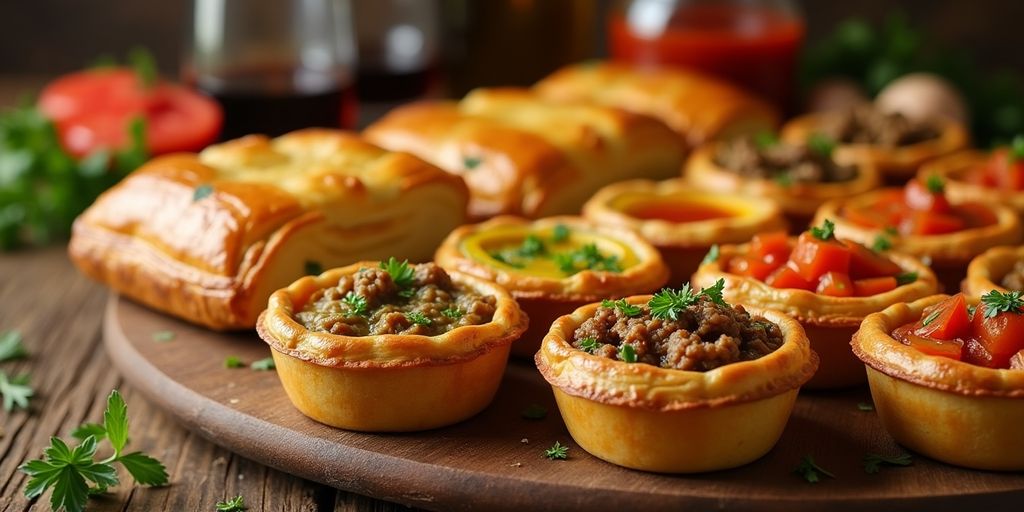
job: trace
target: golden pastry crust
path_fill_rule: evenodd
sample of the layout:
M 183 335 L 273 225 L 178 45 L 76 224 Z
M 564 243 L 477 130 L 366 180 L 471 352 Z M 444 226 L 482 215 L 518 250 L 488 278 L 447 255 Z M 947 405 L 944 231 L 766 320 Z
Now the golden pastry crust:
M 910 179 L 925 162 L 967 148 L 970 142 L 967 130 L 958 122 L 947 120 L 936 121 L 939 125 L 939 137 L 913 144 L 892 148 L 868 144 L 839 144 L 833 153 L 837 161 L 850 162 L 867 162 L 877 169 L 882 176 L 900 180 Z M 825 123 L 830 116 L 843 115 L 838 112 L 819 112 L 798 117 L 789 121 L 783 126 L 780 134 L 782 140 L 792 143 L 803 143 Z
M 979 299 L 984 294 L 992 290 L 1003 292 L 1009 291 L 1000 284 L 1005 276 L 1013 269 L 1016 264 L 1024 259 L 1024 246 L 1003 246 L 990 249 L 971 260 L 967 270 L 967 276 L 962 285 L 962 290 L 968 297 Z
M 371 141 L 393 150 L 408 151 L 464 178 L 472 193 L 469 210 L 472 217 L 480 219 L 500 214 L 516 214 L 533 218 L 575 212 L 601 186 L 627 178 L 667 178 L 674 175 L 683 161 L 685 149 L 673 132 L 658 120 L 604 106 L 550 102 L 526 90 L 510 88 L 476 89 L 460 102 L 424 102 L 398 108 L 366 129 L 365 134 Z
M 687 162 L 684 171 L 684 176 L 689 183 L 700 189 L 721 193 L 734 193 L 748 196 L 768 198 L 776 202 L 787 215 L 807 221 L 825 201 L 848 197 L 869 191 L 879 186 L 878 171 L 872 163 L 864 160 L 844 162 L 857 167 L 856 177 L 848 181 L 831 183 L 795 183 L 785 187 L 774 180 L 756 179 L 749 179 L 724 169 L 714 160 L 723 143 L 719 142 L 703 146 L 694 151 Z
M 260 317 L 257 327 L 260 336 L 276 351 L 319 366 L 337 368 L 378 368 L 415 367 L 452 364 L 476 358 L 496 348 L 511 344 L 527 328 L 528 320 L 509 293 L 499 285 L 462 273 L 449 271 L 453 283 L 485 296 L 495 296 L 496 308 L 492 320 L 486 324 L 463 326 L 436 336 L 410 335 L 394 335 L 346 336 L 311 331 L 298 322 L 294 315 L 303 308 L 313 294 L 319 290 L 336 285 L 342 276 L 353 274 L 363 268 L 377 268 L 380 262 L 364 261 L 340 268 L 332 269 L 317 276 L 305 276 L 271 295 L 267 309 Z
M 725 279 L 724 298 L 730 302 L 753 305 L 782 312 L 805 324 L 830 327 L 845 327 L 856 326 L 868 315 L 896 303 L 911 301 L 937 293 L 938 285 L 935 274 L 925 265 L 913 257 L 897 253 L 886 253 L 887 257 L 907 272 L 916 272 L 918 277 L 915 281 L 880 294 L 864 297 L 838 297 L 822 295 L 808 290 L 775 288 L 755 278 L 728 273 L 723 267 L 732 257 L 748 254 L 749 244 L 720 246 L 719 257 L 716 261 L 704 263 L 693 276 L 693 285 L 699 288 L 713 285 L 719 279 Z
M 595 303 L 580 308 L 556 321 L 543 341 L 541 351 L 536 354 L 536 366 L 547 381 L 563 393 L 603 404 L 663 412 L 705 408 L 714 408 L 755 401 L 797 389 L 815 373 L 818 362 L 799 323 L 783 314 L 775 311 L 743 305 L 751 315 L 761 316 L 779 326 L 784 336 L 783 345 L 773 352 L 755 360 L 733 363 L 705 372 L 667 369 L 641 363 L 630 364 L 590 354 L 575 348 L 570 343 L 576 328 L 593 315 L 600 304 Z M 652 296 L 632 296 L 626 300 L 632 304 L 646 304 Z
M 583 216 L 595 224 L 625 227 L 634 230 L 655 246 L 708 247 L 714 244 L 737 243 L 749 240 L 757 233 L 785 229 L 786 225 L 778 205 L 772 201 L 736 195 L 710 195 L 704 192 L 696 191 L 680 178 L 658 182 L 643 180 L 635 180 L 617 183 L 604 187 L 585 204 L 583 210 Z M 651 220 L 634 218 L 622 210 L 628 206 L 648 200 L 667 200 L 682 204 L 707 205 L 730 212 L 729 217 L 690 222 L 674 222 L 655 219 Z
M 1011 207 L 1019 214 L 1024 213 L 1024 192 L 996 187 L 988 187 L 967 181 L 966 177 L 969 171 L 977 167 L 987 164 L 990 158 L 989 154 L 976 150 L 967 150 L 934 160 L 922 166 L 918 174 L 922 179 L 932 175 L 937 175 L 943 178 L 945 185 L 945 194 L 953 202 L 1001 203 Z
M 983 397 L 1024 398 L 1024 371 L 1005 369 L 992 369 L 943 357 L 927 355 L 910 346 L 902 344 L 891 336 L 891 332 L 898 327 L 919 320 L 924 309 L 945 299 L 948 295 L 935 295 L 909 303 L 899 303 L 866 317 L 852 342 L 853 351 L 866 365 L 886 375 L 922 386 L 966 396 Z
M 510 291 L 517 299 L 534 298 L 562 301 L 591 301 L 655 290 L 664 284 L 668 276 L 668 270 L 657 250 L 632 231 L 590 223 L 583 218 L 571 216 L 551 217 L 534 221 L 510 216 L 501 216 L 479 224 L 462 226 L 452 232 L 435 253 L 435 262 L 446 270 L 462 272 L 494 282 Z M 488 254 L 483 247 L 489 240 L 520 240 L 528 233 L 551 232 L 559 225 L 567 227 L 574 236 L 581 235 L 594 242 L 605 241 L 601 249 L 619 257 L 623 267 L 622 273 L 596 270 L 583 270 L 570 276 L 531 275 L 528 270 L 522 271 L 502 265 L 496 265 L 482 259 Z
M 778 114 L 769 104 L 721 80 L 695 72 L 675 69 L 639 70 L 628 65 L 610 62 L 587 62 L 565 67 L 537 83 L 533 89 L 540 95 L 555 101 L 591 102 L 618 107 L 661 119 L 683 137 L 690 147 L 696 147 L 709 140 L 773 130 L 778 125 Z
M 929 256 L 936 267 L 961 267 L 975 256 L 994 246 L 1014 244 L 1021 240 L 1022 232 L 1019 217 L 1013 210 L 1008 207 L 996 204 L 986 203 L 995 213 L 997 221 L 992 225 L 939 235 L 891 237 L 892 251 L 921 258 Z M 834 221 L 836 236 L 868 245 L 872 243 L 876 236 L 883 234 L 883 230 L 863 227 L 846 220 L 842 213 L 843 207 L 871 204 L 884 194 L 891 193 L 891 189 L 881 189 L 850 198 L 830 201 L 820 207 L 812 223 L 817 226 L 827 219 Z
M 75 223 L 68 253 L 81 272 L 138 301 L 191 322 L 217 329 L 253 328 L 271 293 L 306 273 L 307 261 L 326 268 L 362 259 L 394 256 L 419 261 L 428 259 L 435 246 L 449 230 L 464 222 L 468 193 L 461 180 L 410 155 L 385 151 L 343 131 L 310 129 L 273 139 L 251 136 L 209 147 L 200 154 L 177 154 L 154 159 L 106 192 Z M 430 216 L 417 210 L 422 203 L 431 205 Z

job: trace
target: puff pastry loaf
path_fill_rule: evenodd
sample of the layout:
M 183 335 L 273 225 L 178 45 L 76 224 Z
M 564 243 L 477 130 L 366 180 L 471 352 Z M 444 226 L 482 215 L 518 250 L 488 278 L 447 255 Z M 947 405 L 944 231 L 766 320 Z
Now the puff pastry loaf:
M 198 154 L 174 154 L 154 159 L 101 196 L 75 223 L 69 249 L 71 259 L 83 273 L 140 302 L 195 323 L 216 329 L 253 328 L 271 293 L 307 273 L 368 259 L 405 258 L 415 261 L 428 261 L 439 242 L 455 227 L 464 222 L 468 192 L 461 180 L 411 155 L 386 151 L 352 134 L 333 130 L 312 129 L 295 132 L 275 139 L 255 135 L 212 146 Z
M 677 174 L 684 157 L 684 147 L 672 131 L 656 119 L 605 106 L 548 102 L 524 89 L 476 89 L 460 102 L 425 102 L 398 108 L 367 129 L 364 135 L 373 142 L 391 150 L 411 152 L 465 179 L 471 191 L 470 216 L 480 219 L 500 214 L 512 214 L 535 218 L 558 214 L 577 213 L 584 202 L 603 185 L 629 178 L 667 178 Z
M 697 72 L 674 69 L 640 70 L 624 64 L 587 62 L 565 67 L 537 83 L 534 88 L 538 94 L 554 101 L 584 101 L 613 106 L 659 118 L 682 136 L 692 148 L 709 140 L 774 130 L 778 123 L 778 113 L 767 103 L 725 82 Z

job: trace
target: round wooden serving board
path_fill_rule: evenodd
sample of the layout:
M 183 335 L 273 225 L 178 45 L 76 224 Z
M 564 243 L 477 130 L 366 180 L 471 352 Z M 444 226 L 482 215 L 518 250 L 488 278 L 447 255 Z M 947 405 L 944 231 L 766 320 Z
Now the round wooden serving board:
M 115 365 L 133 385 L 191 429 L 230 450 L 270 466 L 344 490 L 432 510 L 707 510 L 724 508 L 750 510 L 962 510 L 967 509 L 1018 510 L 1024 496 L 1024 474 L 974 471 L 948 466 L 915 454 L 911 467 L 885 467 L 877 474 L 865 474 L 862 459 L 869 452 L 891 455 L 903 452 L 882 429 L 875 412 L 859 410 L 858 403 L 871 401 L 866 389 L 829 393 L 803 393 L 778 445 L 764 458 L 739 469 L 689 476 L 651 474 L 621 468 L 594 458 L 573 443 L 560 418 L 551 391 L 529 361 L 511 361 L 495 401 L 482 414 L 453 427 L 412 434 L 363 434 L 336 429 L 311 421 L 291 406 L 274 372 L 224 368 L 225 357 L 236 356 L 247 363 L 269 356 L 269 349 L 254 333 L 226 334 L 206 331 L 111 295 L 105 318 L 105 345 Z M 792 472 L 807 453 L 836 476 L 811 485 Z M 550 461 L 541 454 L 556 441 L 570 445 L 568 461 Z M 522 419 L 521 411 L 530 404 L 542 404 L 549 412 L 543 420 Z M 153 333 L 174 332 L 174 340 L 158 342 Z M 701 443 L 701 439 L 680 439 L 680 443 Z

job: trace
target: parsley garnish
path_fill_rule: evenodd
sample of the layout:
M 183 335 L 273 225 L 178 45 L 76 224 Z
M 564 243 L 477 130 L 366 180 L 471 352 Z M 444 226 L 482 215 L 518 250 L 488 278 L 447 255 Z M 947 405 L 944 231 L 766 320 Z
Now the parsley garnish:
M 201 184 L 194 189 L 193 196 L 193 202 L 197 202 L 211 195 L 214 191 L 213 187 L 209 184 Z
M 407 288 L 409 289 L 400 290 L 397 294 L 399 297 L 407 299 L 411 298 L 416 294 L 416 290 L 413 288 Z
M 764 150 L 778 144 L 779 142 L 778 136 L 774 133 L 766 130 L 762 130 L 753 135 L 753 142 L 758 150 Z
M 460 308 L 456 306 L 452 306 L 441 311 L 441 313 L 445 316 L 452 319 L 458 320 L 464 316 L 464 312 Z
M 405 318 L 410 322 L 417 325 L 429 326 L 432 325 L 432 320 L 424 315 L 423 313 L 415 311 L 405 313 Z
M 151 336 L 153 341 L 158 342 L 167 342 L 171 341 L 175 339 L 176 335 L 173 331 L 163 330 L 154 332 Z
M 642 312 L 642 308 L 638 306 L 631 304 L 624 299 L 613 300 L 605 299 L 601 303 L 602 307 L 619 310 L 623 314 L 628 317 L 634 317 L 640 315 Z
M 938 318 L 941 313 L 942 312 L 937 309 L 930 313 L 924 318 L 922 322 L 922 326 L 927 326 L 933 322 Z
M 29 399 L 34 395 L 34 391 L 29 385 L 29 374 L 23 374 L 9 378 L 5 372 L 0 371 L 0 395 L 2 395 L 3 409 L 8 412 L 12 410 L 16 407 L 23 409 L 27 409 L 29 404 Z
M 883 232 L 888 235 L 894 237 L 899 235 L 899 232 L 897 228 L 893 226 L 887 226 L 883 228 Z
M 236 497 L 223 501 L 217 502 L 215 505 L 217 512 L 241 512 L 248 509 L 245 505 L 243 495 L 237 495 Z
M 276 365 L 272 357 L 268 357 L 263 359 L 258 360 L 251 363 L 250 368 L 257 371 L 267 371 L 276 369 Z
M 110 487 L 120 483 L 113 463 L 119 462 L 140 485 L 165 485 L 168 481 L 168 475 L 165 468 L 158 460 L 140 452 L 122 453 L 128 441 L 128 422 L 126 405 L 120 394 L 115 389 L 108 398 L 103 424 L 88 424 L 75 431 L 81 433 L 90 432 L 78 446 L 72 448 L 59 438 L 52 437 L 50 446 L 44 450 L 44 458 L 27 461 L 18 468 L 30 477 L 24 491 L 26 497 L 32 499 L 40 496 L 48 489 L 52 488 L 50 504 L 53 510 L 63 509 L 69 512 L 79 512 L 84 510 L 89 496 L 104 493 Z M 114 453 L 101 461 L 94 460 L 98 442 L 104 438 L 108 439 Z
M 584 270 L 596 270 L 612 272 L 621 272 L 622 268 L 616 256 L 612 255 L 606 256 L 602 254 L 595 244 L 591 243 L 583 246 L 576 250 L 570 252 L 555 254 L 554 261 L 561 271 L 568 275 L 572 275 Z
M 1013 139 L 1010 146 L 1009 156 L 1012 162 L 1024 159 L 1024 135 L 1017 134 Z
M 592 338 L 585 338 L 585 339 L 578 341 L 579 349 L 592 354 L 602 345 L 596 339 Z
M 552 241 L 556 243 L 562 242 L 568 239 L 570 232 L 569 228 L 563 224 L 558 224 L 553 228 L 552 233 Z
M 836 147 L 836 142 L 831 138 L 820 133 L 815 133 L 808 137 L 807 142 L 807 148 L 812 152 L 822 157 L 829 158 L 831 157 Z
M 549 449 L 545 450 L 544 454 L 548 459 L 553 460 L 566 460 L 567 456 L 568 446 L 561 445 L 557 440 Z
M 825 219 L 821 227 L 813 226 L 809 230 L 812 236 L 823 241 L 829 241 L 835 237 L 834 231 L 835 227 L 834 223 L 829 219 Z
M 155 60 L 151 53 L 142 47 L 131 48 L 127 56 L 128 61 L 143 87 L 148 89 L 156 85 L 159 77 Z
M 863 460 L 865 473 L 874 474 L 878 473 L 883 465 L 900 466 L 908 466 L 912 464 L 912 458 L 910 454 L 903 454 L 895 456 L 889 456 L 873 453 L 867 453 Z
M 712 263 L 718 260 L 720 256 L 720 250 L 719 245 L 715 244 L 710 247 L 708 252 L 702 260 L 702 264 L 707 264 Z
M 245 366 L 241 359 L 236 356 L 227 356 L 224 360 L 223 364 L 225 368 L 233 369 L 237 368 L 241 368 Z
M 514 268 L 520 269 L 525 268 L 524 264 L 514 260 L 507 254 L 500 252 L 489 253 L 490 257 L 499 262 Z
M 307 260 L 304 265 L 304 269 L 305 275 L 311 275 L 315 276 L 323 273 L 323 269 L 322 265 L 318 262 L 310 260 Z
M 482 162 L 482 158 L 473 156 L 463 156 L 463 163 L 465 170 L 472 170 L 479 166 Z
M 343 298 L 342 301 L 348 306 L 350 314 L 358 316 L 367 316 L 368 310 L 368 304 L 366 299 L 353 291 L 349 291 Z
M 824 475 L 834 479 L 835 475 L 815 463 L 814 458 L 810 455 L 805 455 L 801 460 L 798 466 L 794 469 L 794 473 L 799 475 L 805 479 L 808 483 L 816 483 L 820 481 L 820 475 Z
M 1021 314 L 1024 306 L 1024 299 L 1022 299 L 1023 291 L 1013 291 L 1001 292 L 997 290 L 993 290 L 981 296 L 981 302 L 984 306 L 984 318 L 993 318 L 1002 313 L 1010 313 Z
M 94 423 L 83 423 L 72 431 L 71 436 L 83 442 L 88 436 L 93 436 L 96 440 L 98 442 L 106 438 L 107 433 L 106 429 L 102 424 Z
M 899 286 L 912 283 L 916 281 L 919 277 L 917 272 L 905 272 L 898 274 L 895 278 Z
M 977 305 L 975 304 L 969 304 L 967 307 L 968 311 L 968 315 L 973 319 L 973 317 L 976 311 Z
M 699 292 L 694 293 L 688 282 L 680 289 L 664 289 L 655 294 L 648 303 L 651 313 L 654 318 L 677 320 L 681 312 L 698 301 L 701 296 L 706 297 L 713 302 L 720 305 L 727 305 L 723 297 L 724 279 L 718 279 L 713 286 L 703 289 Z
M 723 306 L 728 306 L 723 297 L 724 288 L 725 284 L 724 279 L 721 278 L 716 281 L 715 285 L 702 289 L 700 293 L 701 295 L 706 297 L 714 303 Z
M 620 344 L 617 354 L 619 359 L 624 362 L 629 363 L 635 363 L 637 359 L 635 348 L 631 345 L 626 343 Z
M 519 254 L 524 257 L 535 257 L 546 253 L 546 247 L 542 240 L 537 236 L 533 234 L 528 234 L 524 239 L 518 251 Z
M 380 263 L 380 268 L 386 271 L 397 286 L 402 289 L 408 288 L 414 284 L 414 271 L 408 263 L 408 259 L 399 262 L 392 256 L 386 261 Z
M 784 188 L 790 188 L 793 184 L 793 178 L 791 174 L 787 171 L 776 174 L 773 178 L 775 183 Z
M 945 185 L 943 180 L 938 175 L 932 174 L 926 178 L 925 185 L 929 192 L 933 194 L 942 194 L 944 190 Z
M 24 358 L 29 354 L 23 345 L 21 334 L 17 331 L 11 330 L 0 334 L 0 362 Z
M 890 239 L 883 235 L 880 234 L 876 235 L 872 244 L 871 249 L 875 252 L 882 252 L 890 250 L 892 247 L 892 243 Z
M 536 403 L 531 403 L 522 410 L 521 415 L 522 418 L 532 420 L 540 420 L 545 418 L 548 412 L 546 408 Z

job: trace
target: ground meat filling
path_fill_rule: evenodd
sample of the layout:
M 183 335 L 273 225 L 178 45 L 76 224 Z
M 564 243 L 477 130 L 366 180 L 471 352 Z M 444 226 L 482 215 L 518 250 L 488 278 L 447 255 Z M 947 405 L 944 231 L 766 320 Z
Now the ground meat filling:
M 913 121 L 899 113 L 884 113 L 870 106 L 861 106 L 843 112 L 822 125 L 818 132 L 842 143 L 859 143 L 895 147 L 913 144 L 937 138 L 939 134 L 938 128 L 931 123 Z
M 1011 270 L 1011 271 L 1004 276 L 1001 282 L 1001 285 L 1008 290 L 1024 290 L 1024 261 L 1018 261 Z
M 621 360 L 619 347 L 623 344 L 633 345 L 637 362 L 672 369 L 706 371 L 737 362 L 757 359 L 773 352 L 783 344 L 783 334 L 777 325 L 761 317 L 753 317 L 740 306 L 722 306 L 702 297 L 697 303 L 688 307 L 678 315 L 678 320 L 653 318 L 646 306 L 640 315 L 629 317 L 617 308 L 599 307 L 594 316 L 583 322 L 574 333 L 572 344 L 576 348 L 583 350 L 596 345 L 590 352 L 598 356 Z
M 805 146 L 793 145 L 782 143 L 758 144 L 752 136 L 735 138 L 728 143 L 722 145 L 715 156 L 716 163 L 721 167 L 731 172 L 747 178 L 758 179 L 782 180 L 786 182 L 817 183 L 842 182 L 854 179 L 857 174 L 856 167 L 839 165 L 828 155 L 814 151 Z
M 317 291 L 295 318 L 309 330 L 351 336 L 394 334 L 439 335 L 461 326 L 485 324 L 492 319 L 496 306 L 496 297 L 482 295 L 454 284 L 448 274 L 438 266 L 430 263 L 414 266 L 412 283 L 404 287 L 399 286 L 388 272 L 379 268 L 364 268 L 352 275 L 343 276 L 336 286 Z

